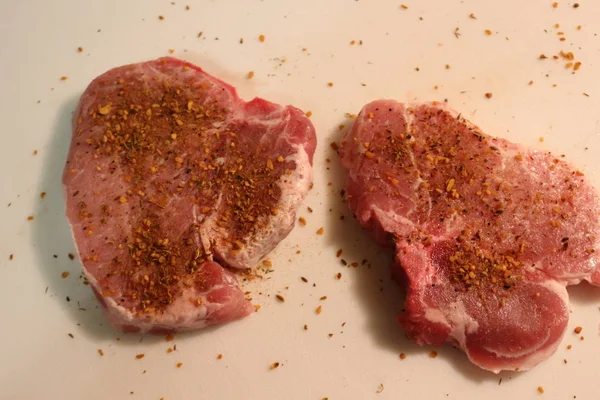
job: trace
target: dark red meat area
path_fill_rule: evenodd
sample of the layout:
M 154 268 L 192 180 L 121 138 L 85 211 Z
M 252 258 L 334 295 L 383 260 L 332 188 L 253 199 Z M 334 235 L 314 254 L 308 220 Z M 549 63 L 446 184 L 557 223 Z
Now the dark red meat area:
M 550 356 L 559 344 L 568 323 L 568 298 L 565 286 L 585 280 L 595 285 L 600 284 L 596 252 L 598 248 L 598 198 L 596 192 L 579 172 L 557 157 L 489 136 L 455 112 L 438 103 L 407 105 L 393 101 L 380 100 L 366 105 L 343 140 L 340 154 L 349 174 L 346 186 L 347 201 L 360 223 L 371 231 L 382 245 L 393 246 L 397 258 L 392 272 L 406 287 L 406 309 L 399 317 L 400 324 L 420 344 L 439 344 L 450 342 L 462 348 L 474 363 L 488 370 L 527 369 Z

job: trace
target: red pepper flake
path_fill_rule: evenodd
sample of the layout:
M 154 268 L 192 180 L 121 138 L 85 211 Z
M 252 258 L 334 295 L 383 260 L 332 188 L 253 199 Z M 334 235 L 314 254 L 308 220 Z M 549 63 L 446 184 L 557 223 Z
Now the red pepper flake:
M 336 279 L 339 280 L 342 278 L 342 274 L 338 272 L 335 276 Z
M 281 295 L 280 294 L 276 294 L 277 301 L 278 299 L 281 302 L 285 302 L 285 298 Z
M 572 349 L 572 345 L 567 345 L 567 349 L 569 350 Z
M 307 207 L 308 212 L 311 213 L 313 212 L 313 209 L 311 207 Z
M 382 392 L 383 392 L 384 388 L 384 385 L 382 384 L 380 384 L 376 392 L 378 394 Z
M 260 42 L 264 42 L 265 41 L 265 37 L 262 33 L 261 35 L 259 35 L 258 39 Z
M 9 256 L 9 260 L 13 260 L 14 258 L 14 254 L 10 254 Z
M 324 296 L 320 297 L 320 300 L 322 301 L 327 299 L 327 296 Z
M 574 330 L 574 333 L 577 334 L 581 333 L 581 332 L 583 328 L 581 326 L 577 326 Z
M 192 8 L 188 5 L 186 5 L 185 8 L 186 10 L 190 10 Z
M 338 258 L 342 255 L 343 251 L 343 249 L 338 249 L 338 251 L 336 253 L 336 257 L 338 257 Z
M 280 365 L 280 363 L 279 362 L 275 362 L 273 363 L 269 366 L 270 371 L 271 370 L 273 370 L 279 367 Z
M 308 326 L 306 323 L 303 328 L 304 330 L 308 330 Z
M 65 81 L 69 78 L 66 76 L 61 76 L 60 79 L 61 81 Z
M 574 72 L 575 71 L 579 70 L 581 66 L 581 62 L 576 62 L 573 67 Z
M 316 232 L 317 235 L 323 235 L 324 231 L 324 227 L 320 227 L 322 228 L 319 228 Z
M 218 354 L 217 357 L 218 360 L 220 360 L 224 357 L 223 356 L 222 354 Z
M 581 336 L 580 339 L 582 342 L 584 340 L 584 336 Z
M 528 82 L 528 85 L 532 85 L 534 82 L 535 81 L 531 80 Z
M 552 5 L 553 8 L 557 8 L 558 6 L 558 2 L 554 2 Z
M 77 50 L 78 54 L 79 53 L 83 52 L 83 48 L 82 47 L 78 47 Z
M 177 368 L 181 368 L 183 364 L 182 362 L 178 362 L 176 365 Z
M 254 305 L 255 312 L 258 312 L 260 310 L 261 306 L 262 305 Z
M 405 353 L 400 353 L 399 358 L 403 360 L 407 358 L 405 357 L 407 357 Z
M 401 4 L 400 7 L 401 8 L 406 10 L 407 8 L 408 10 L 408 6 L 404 5 L 405 4 Z
M 46 192 L 41 192 L 40 194 L 40 198 L 43 199 L 46 197 Z
M 175 337 L 174 334 L 170 333 L 165 337 L 165 341 L 168 342 L 173 341 Z
M 485 93 L 485 97 L 488 99 L 492 98 L 493 94 L 492 96 L 492 93 L 488 92 L 489 93 Z
M 174 49 L 168 49 L 169 54 L 172 54 L 176 51 Z
M 579 8 L 580 4 L 579 6 L 579 3 L 574 3 L 573 6 L 573 8 Z
M 315 309 L 316 314 L 320 314 L 322 311 L 322 307 L 320 304 L 316 309 L 316 311 Z
M 430 358 L 436 358 L 438 354 L 438 352 L 434 350 L 430 352 L 429 355 Z
M 337 152 L 338 150 L 338 146 L 336 142 L 332 142 L 331 141 L 330 146 L 333 150 Z
M 484 32 L 485 34 L 489 36 L 492 35 L 492 31 L 488 29 L 487 28 Z
M 272 266 L 272 262 L 268 259 L 266 259 L 262 261 L 262 264 L 266 267 L 270 267 Z
M 544 392 L 544 388 L 542 386 L 538 386 L 537 389 L 537 391 L 541 394 L 545 393 Z
M 138 354 L 134 357 L 137 359 L 141 359 L 145 357 L 145 354 L 141 353 L 139 354 Z
M 469 13 L 469 18 L 472 19 L 476 19 L 476 17 L 472 12 L 470 15 Z
M 247 75 L 247 79 L 252 79 L 254 76 L 254 71 L 249 71 Z
M 30 221 L 34 220 L 34 216 L 32 215 L 30 216 L 28 216 L 27 220 Z
M 353 45 L 357 42 L 355 40 L 351 40 L 350 43 L 350 45 Z
M 161 15 L 160 16 L 159 14 L 158 19 L 162 21 L 163 19 L 164 21 L 165 17 Z
M 333 82 L 328 82 L 327 85 L 329 87 L 333 87 L 334 83 L 333 85 Z
M 312 111 L 308 111 L 305 113 L 306 117 L 310 118 L 312 115 Z
M 173 352 L 174 351 L 173 348 L 169 347 L 167 350 L 168 355 L 169 354 Z
M 301 224 L 299 225 L 305 226 L 306 224 L 306 219 L 303 217 L 299 217 L 298 222 Z
M 61 277 L 64 279 L 66 279 L 70 274 L 69 272 L 65 271 L 61 273 Z
M 539 57 L 539 59 L 547 59 L 548 58 L 545 54 L 541 54 Z
M 98 349 L 97 352 L 100 356 L 104 356 L 104 353 L 102 349 Z

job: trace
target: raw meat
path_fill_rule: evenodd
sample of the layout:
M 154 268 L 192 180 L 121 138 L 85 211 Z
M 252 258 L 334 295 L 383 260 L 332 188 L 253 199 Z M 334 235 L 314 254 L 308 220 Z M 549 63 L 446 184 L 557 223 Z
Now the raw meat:
M 405 310 L 398 316 L 401 326 L 421 345 L 451 342 L 465 351 L 471 361 L 482 368 L 494 371 L 527 369 L 547 358 L 555 351 L 566 329 L 569 316 L 568 296 L 565 286 L 587 281 L 600 286 L 600 272 L 597 255 L 600 208 L 596 191 L 584 179 L 582 173 L 573 169 L 559 157 L 526 148 L 485 134 L 458 114 L 439 103 L 405 105 L 394 101 L 380 100 L 366 105 L 343 140 L 340 152 L 343 164 L 349 171 L 346 187 L 347 202 L 361 224 L 372 232 L 381 244 L 394 246 L 396 263 L 392 268 L 393 275 L 406 286 Z
M 94 80 L 83 94 L 73 119 L 73 137 L 63 178 L 66 191 L 67 213 L 86 276 L 105 309 L 108 319 L 115 328 L 128 332 L 165 332 L 196 329 L 211 324 L 219 324 L 248 315 L 254 309 L 240 288 L 234 273 L 226 268 L 252 268 L 293 229 L 296 208 L 308 192 L 312 177 L 312 160 L 316 144 L 315 129 L 302 111 L 290 106 L 284 107 L 257 98 L 249 102 L 239 99 L 234 88 L 204 72 L 196 66 L 173 58 L 162 59 L 120 67 L 109 71 Z

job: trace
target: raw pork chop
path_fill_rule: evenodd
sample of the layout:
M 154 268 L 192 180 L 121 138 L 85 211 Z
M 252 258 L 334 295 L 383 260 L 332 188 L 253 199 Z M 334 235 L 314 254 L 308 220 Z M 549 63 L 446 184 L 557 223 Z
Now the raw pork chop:
M 569 308 L 566 286 L 585 280 L 600 286 L 597 258 L 600 207 L 597 194 L 579 173 L 559 158 L 486 135 L 458 114 L 438 103 L 407 105 L 393 101 L 380 100 L 366 105 L 343 140 L 341 151 L 342 162 L 349 171 L 346 189 L 348 203 L 360 223 L 373 232 L 381 244 L 394 245 L 396 262 L 392 273 L 407 285 L 405 310 L 398 318 L 403 328 L 421 345 L 451 342 L 463 349 L 474 364 L 492 371 L 530 368 L 551 355 L 556 349 L 567 327 Z
M 66 189 L 67 213 L 86 276 L 105 309 L 110 323 L 118 329 L 128 332 L 162 332 L 197 329 L 210 324 L 218 324 L 248 315 L 254 309 L 244 296 L 233 273 L 224 267 L 252 268 L 293 229 L 296 208 L 309 189 L 316 138 L 313 126 L 301 111 L 291 106 L 284 107 L 260 99 L 244 102 L 238 97 L 234 88 L 188 63 L 172 58 L 164 58 L 110 70 L 93 81 L 82 96 L 73 121 L 73 137 L 63 178 Z

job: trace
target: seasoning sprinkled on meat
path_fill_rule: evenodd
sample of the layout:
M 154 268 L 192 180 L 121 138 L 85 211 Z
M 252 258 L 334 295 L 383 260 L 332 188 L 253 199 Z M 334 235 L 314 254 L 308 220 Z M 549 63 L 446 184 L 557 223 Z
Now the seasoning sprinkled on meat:
M 350 173 L 345 187 L 347 203 L 359 222 L 373 233 L 382 245 L 394 247 L 396 262 L 391 270 L 398 281 L 406 285 L 407 296 L 403 312 L 398 317 L 400 324 L 420 345 L 450 342 L 464 350 L 473 363 L 491 371 L 528 369 L 547 358 L 555 351 L 567 328 L 569 309 L 566 286 L 585 280 L 600 287 L 600 272 L 597 259 L 600 206 L 597 193 L 579 172 L 552 154 L 525 148 L 502 139 L 490 137 L 460 115 L 439 103 L 407 104 L 381 99 L 366 105 L 343 140 L 340 149 L 341 160 Z
M 302 111 L 290 106 L 284 107 L 257 98 L 247 103 L 238 98 L 235 89 L 191 64 L 168 57 L 152 61 L 116 68 L 95 79 L 83 94 L 73 120 L 73 139 L 63 179 L 67 193 L 67 211 L 85 273 L 113 325 L 124 331 L 166 333 L 171 331 L 194 329 L 225 322 L 248 315 L 254 310 L 239 288 L 234 274 L 226 268 L 252 268 L 287 235 L 294 225 L 296 208 L 309 190 L 312 159 L 316 142 L 314 129 Z

